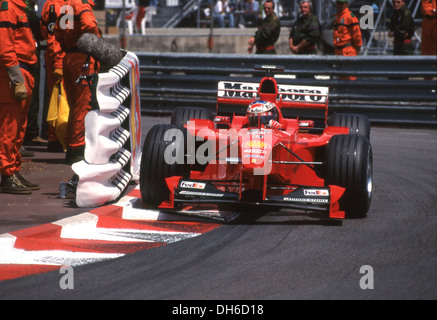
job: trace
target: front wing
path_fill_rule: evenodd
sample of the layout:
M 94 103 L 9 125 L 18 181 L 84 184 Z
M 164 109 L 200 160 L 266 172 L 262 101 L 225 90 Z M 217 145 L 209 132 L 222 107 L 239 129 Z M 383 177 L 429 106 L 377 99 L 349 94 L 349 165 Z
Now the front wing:
M 170 191 L 170 199 L 161 204 L 160 208 L 170 209 L 179 204 L 230 204 L 243 205 L 248 203 L 279 208 L 287 208 L 314 211 L 323 211 L 328 212 L 330 218 L 345 219 L 345 212 L 339 209 L 339 201 L 345 190 L 344 188 L 332 185 L 325 187 L 300 186 L 287 194 L 283 195 L 266 195 L 262 201 L 256 202 L 241 201 L 241 194 L 230 192 L 224 192 L 217 188 L 211 183 L 207 181 L 186 179 L 179 177 L 171 177 L 166 179 L 167 185 Z

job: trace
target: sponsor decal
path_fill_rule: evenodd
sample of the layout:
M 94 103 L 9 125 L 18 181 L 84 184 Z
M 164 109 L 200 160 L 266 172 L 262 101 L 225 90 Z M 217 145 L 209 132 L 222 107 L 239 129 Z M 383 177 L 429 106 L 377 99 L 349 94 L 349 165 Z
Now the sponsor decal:
M 296 198 L 284 197 L 283 201 L 298 202 L 303 202 L 320 203 L 329 203 L 329 201 L 328 199 L 324 199 L 308 198 Z
M 304 189 L 304 195 L 307 196 L 329 196 L 329 191 L 325 189 Z
M 264 141 L 258 140 L 251 140 L 244 143 L 243 144 L 243 148 L 251 149 L 252 148 L 256 148 L 260 149 L 271 148 L 271 145 L 268 143 Z
M 257 154 L 246 154 L 242 157 L 245 158 L 265 158 L 265 155 Z
M 210 193 L 206 192 L 188 191 L 182 191 L 178 193 L 181 195 L 185 195 L 198 196 L 218 197 L 221 197 L 225 195 L 221 193 Z
M 269 111 L 273 109 L 274 108 L 274 104 L 270 102 L 266 101 L 259 100 L 253 102 L 248 106 L 247 111 L 249 113 L 264 113 Z
M 324 104 L 327 103 L 329 88 L 327 87 L 304 86 L 294 85 L 284 85 L 278 84 L 278 92 L 284 102 L 296 102 Z M 230 82 L 222 81 L 218 83 L 218 98 L 235 98 L 252 99 L 258 97 L 258 93 L 259 83 Z
M 188 181 L 182 181 L 180 185 L 181 188 L 201 189 L 204 189 L 206 185 L 205 183 L 194 182 Z
M 243 158 L 251 158 L 251 163 L 256 163 L 256 159 L 255 158 L 261 159 L 265 158 L 265 156 L 267 153 L 266 149 L 271 148 L 270 144 L 264 141 L 258 140 L 251 140 L 246 142 L 242 144 L 243 150 Z
M 252 99 L 258 96 L 257 92 L 258 90 L 259 84 L 253 83 L 241 83 L 223 82 L 219 82 L 218 93 L 218 97 L 229 98 L 241 98 Z

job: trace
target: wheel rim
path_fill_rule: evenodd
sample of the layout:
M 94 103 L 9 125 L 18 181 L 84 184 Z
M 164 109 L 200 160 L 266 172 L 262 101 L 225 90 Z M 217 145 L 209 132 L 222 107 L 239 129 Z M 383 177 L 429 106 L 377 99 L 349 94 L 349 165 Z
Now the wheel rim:
M 370 202 L 373 190 L 373 159 L 371 150 L 369 150 L 368 155 L 367 163 L 368 163 L 366 176 L 367 184 L 367 197 Z

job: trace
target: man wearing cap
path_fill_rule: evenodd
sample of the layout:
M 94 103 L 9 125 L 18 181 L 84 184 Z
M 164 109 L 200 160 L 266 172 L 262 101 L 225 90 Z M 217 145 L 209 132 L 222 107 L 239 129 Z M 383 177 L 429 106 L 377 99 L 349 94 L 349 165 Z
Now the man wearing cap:
M 362 45 L 362 37 L 358 19 L 349 9 L 347 0 L 336 0 L 337 11 L 336 16 L 334 22 L 334 34 L 333 42 L 335 49 L 335 55 L 352 56 L 356 56 L 358 53 Z
M 300 12 L 300 16 L 293 25 L 290 32 L 289 41 L 289 46 L 291 51 L 295 54 L 316 54 L 317 52 L 316 44 L 320 37 L 320 24 L 316 16 L 312 12 L 312 4 L 311 0 L 300 0 L 299 4 Z
M 411 38 L 413 37 L 414 33 L 414 23 L 411 11 L 407 7 L 404 0 L 393 0 L 392 3 L 394 11 L 390 21 L 390 28 L 389 37 L 394 38 L 394 44 L 393 55 L 412 55 L 414 51 Z

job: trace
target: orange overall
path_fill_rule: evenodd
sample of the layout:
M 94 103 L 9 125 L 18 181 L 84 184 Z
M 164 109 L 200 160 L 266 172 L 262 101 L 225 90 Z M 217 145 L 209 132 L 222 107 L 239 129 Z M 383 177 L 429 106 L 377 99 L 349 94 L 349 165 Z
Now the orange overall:
M 422 55 L 436 55 L 437 37 L 437 19 L 436 0 L 422 0 L 422 11 L 423 15 L 422 30 L 422 42 L 421 46 L 422 50 Z
M 47 41 L 47 49 L 44 54 L 45 67 L 46 73 L 46 77 L 47 93 L 50 98 L 56 81 L 56 80 L 53 74 L 54 70 L 62 70 L 63 60 L 65 54 L 61 48 L 59 42 L 55 39 L 54 32 L 54 28 L 61 10 L 61 6 L 64 4 L 64 0 L 47 0 L 44 5 L 41 15 L 41 24 L 40 28 L 42 37 Z M 49 141 L 58 141 L 55 132 L 55 128 L 49 125 L 47 134 Z
M 336 14 L 336 17 L 334 23 L 334 37 L 333 42 L 335 49 L 335 55 L 353 56 L 357 55 L 357 52 L 362 45 L 362 40 L 361 31 L 359 26 L 359 22 L 355 15 L 352 14 L 348 8 L 344 8 L 346 9 Z
M 47 85 L 49 94 L 52 92 L 55 81 L 53 75 L 53 71 L 56 69 L 62 69 L 63 65 L 63 59 L 65 54 L 61 48 L 61 46 L 54 36 L 54 28 L 56 24 L 57 18 L 61 11 L 61 7 L 64 3 L 64 0 L 47 0 L 44 5 L 41 15 L 41 33 L 43 37 L 47 42 L 47 49 L 44 54 L 46 74 Z
M 30 71 L 33 65 L 37 62 L 37 58 L 35 54 L 36 48 L 36 44 L 29 26 L 27 17 L 24 11 L 26 4 L 21 0 L 2 0 L 0 6 L 0 174 L 7 176 L 11 176 L 20 170 L 21 166 L 21 157 L 19 150 L 23 142 L 27 123 L 27 115 L 31 97 L 34 81 Z M 14 95 L 14 85 L 10 79 L 6 68 L 17 66 L 19 65 L 27 90 L 27 98 L 21 101 L 17 100 Z
M 65 54 L 63 61 L 63 76 L 65 88 L 70 110 L 68 125 L 68 130 L 66 136 L 67 149 L 79 149 L 85 147 L 85 116 L 91 109 L 90 105 L 91 93 L 89 87 L 85 85 L 77 83 L 78 78 L 83 75 L 91 74 L 98 71 L 95 60 L 91 57 L 78 51 L 77 42 L 81 35 L 85 33 L 91 33 L 100 36 L 100 32 L 97 26 L 97 22 L 92 10 L 94 4 L 92 0 L 67 0 L 63 3 L 71 8 L 74 12 L 66 11 L 67 14 L 75 17 L 69 21 L 72 25 L 66 26 L 67 19 L 63 20 L 62 15 L 59 19 L 54 31 L 56 39 L 60 44 Z
M 361 32 L 358 19 L 356 17 L 347 7 L 345 9 L 337 13 L 334 22 L 333 42 L 335 49 L 335 55 L 350 56 L 355 56 L 358 54 L 359 50 L 362 45 L 362 39 Z M 356 77 L 349 77 L 349 79 L 354 80 Z

